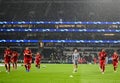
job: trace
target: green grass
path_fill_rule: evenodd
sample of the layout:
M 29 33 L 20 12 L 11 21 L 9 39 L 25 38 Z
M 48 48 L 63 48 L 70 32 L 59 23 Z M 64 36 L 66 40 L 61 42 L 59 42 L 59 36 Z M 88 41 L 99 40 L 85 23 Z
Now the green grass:
M 106 70 L 104 75 L 100 73 L 99 68 L 99 66 L 97 65 L 91 65 L 87 64 L 83 65 L 83 64 L 81 65 L 80 63 L 79 68 L 77 73 L 72 73 L 73 67 L 73 65 L 72 64 L 42 64 L 40 70 L 35 68 L 33 64 L 31 70 L 29 73 L 25 71 L 24 67 L 18 67 L 18 70 L 11 70 L 11 72 L 9 74 L 5 72 L 5 68 L 4 67 L 0 67 L 0 83 L 120 83 L 120 67 L 118 68 L 118 72 L 114 73 L 113 70 L 113 69 L 112 65 L 107 65 Z M 41 68 L 45 65 L 46 65 L 46 68 Z M 68 76 L 73 75 L 73 78 L 72 78 Z

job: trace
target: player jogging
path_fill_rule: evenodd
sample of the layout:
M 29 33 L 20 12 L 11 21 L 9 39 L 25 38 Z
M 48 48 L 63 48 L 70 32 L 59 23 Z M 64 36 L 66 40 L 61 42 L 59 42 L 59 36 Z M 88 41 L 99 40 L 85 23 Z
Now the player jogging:
M 13 69 L 17 69 L 17 66 L 18 54 L 15 50 L 14 52 L 13 50 L 11 60 L 13 67 Z
M 31 51 L 27 46 L 24 51 L 24 65 L 27 73 L 28 72 L 29 72 L 31 67 L 32 59 L 32 52 Z
M 10 65 L 12 52 L 10 48 L 8 46 L 4 52 L 4 60 L 6 71 L 6 72 L 10 72 Z
M 103 75 L 105 70 L 106 58 L 107 54 L 103 48 L 101 52 L 99 52 L 99 60 L 100 68 Z
M 73 72 L 77 72 L 78 65 L 79 55 L 78 51 L 79 50 L 75 49 L 72 55 L 72 59 L 74 67 L 74 68 Z
M 40 64 L 42 56 L 41 55 L 38 51 L 37 54 L 35 56 L 35 65 L 39 70 L 40 68 Z
M 114 67 L 114 71 L 115 73 L 118 66 L 118 64 L 119 58 L 117 52 L 113 52 L 115 53 L 112 55 L 113 67 Z
M 97 65 L 97 58 L 95 56 L 93 60 L 95 65 L 96 63 Z

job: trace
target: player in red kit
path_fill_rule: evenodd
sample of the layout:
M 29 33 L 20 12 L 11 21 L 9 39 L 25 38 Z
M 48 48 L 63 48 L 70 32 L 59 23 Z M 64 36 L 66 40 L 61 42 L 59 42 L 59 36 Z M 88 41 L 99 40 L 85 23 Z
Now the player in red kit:
M 95 56 L 93 60 L 95 65 L 96 63 L 97 65 L 97 58 Z
M 99 54 L 99 61 L 100 67 L 102 74 L 104 74 L 105 68 L 106 58 L 107 54 L 103 48 L 102 50 Z
M 37 54 L 35 56 L 35 65 L 39 70 L 40 68 L 40 64 L 42 57 L 40 53 L 38 51 Z
M 119 58 L 117 52 L 113 52 L 115 53 L 112 55 L 113 64 L 114 70 L 115 73 L 118 66 L 118 64 Z
M 13 50 L 11 60 L 13 67 L 13 69 L 17 69 L 17 66 L 18 54 L 15 50 L 14 52 Z
M 26 72 L 29 72 L 31 67 L 32 59 L 32 52 L 31 51 L 27 46 L 24 51 L 24 65 L 26 69 Z
M 6 71 L 6 72 L 10 72 L 10 65 L 12 52 L 10 48 L 8 46 L 4 52 L 4 60 Z

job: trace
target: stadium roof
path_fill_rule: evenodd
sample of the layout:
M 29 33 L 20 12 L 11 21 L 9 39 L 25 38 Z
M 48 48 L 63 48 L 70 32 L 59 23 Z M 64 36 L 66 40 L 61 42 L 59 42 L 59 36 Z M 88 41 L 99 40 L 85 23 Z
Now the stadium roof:
M 57 21 L 61 19 L 63 19 L 63 21 L 120 21 L 120 15 L 119 17 L 120 9 L 120 4 L 119 6 L 120 1 L 118 0 L 0 0 L 0 21 L 25 21 L 36 21 L 40 20 L 53 21 Z

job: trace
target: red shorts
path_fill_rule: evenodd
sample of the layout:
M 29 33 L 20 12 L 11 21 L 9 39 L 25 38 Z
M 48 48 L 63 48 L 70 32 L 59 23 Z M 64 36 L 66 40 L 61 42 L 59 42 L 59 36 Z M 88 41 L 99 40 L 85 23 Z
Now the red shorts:
M 4 63 L 7 64 L 11 62 L 10 58 L 4 58 Z
M 32 59 L 27 58 L 29 59 L 24 59 L 24 64 L 31 64 L 32 63 Z
M 113 66 L 116 67 L 118 66 L 118 62 L 117 61 L 113 61 Z
M 11 59 L 12 64 L 13 63 L 16 63 L 17 62 L 17 58 L 15 58 Z
M 100 62 L 100 66 L 105 66 L 106 61 L 104 60 L 100 60 L 99 64 Z
M 38 61 L 35 61 L 36 65 L 40 65 L 40 60 L 36 60 Z

